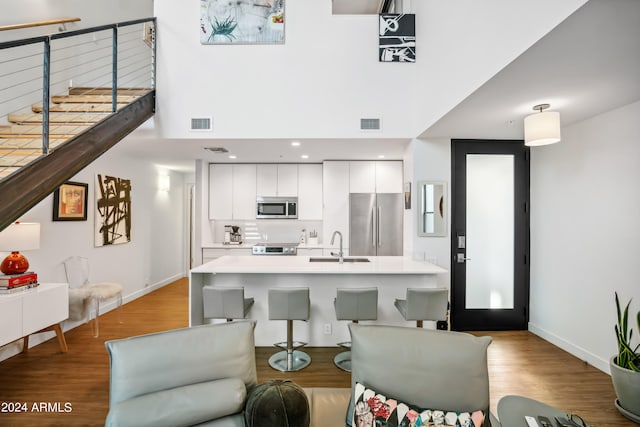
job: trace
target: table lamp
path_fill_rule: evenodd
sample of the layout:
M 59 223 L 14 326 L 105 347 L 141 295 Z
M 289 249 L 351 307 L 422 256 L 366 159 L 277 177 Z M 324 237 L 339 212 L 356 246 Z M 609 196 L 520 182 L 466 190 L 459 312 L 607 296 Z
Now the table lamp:
M 39 249 L 40 243 L 40 223 L 29 223 L 15 222 L 0 232 L 0 251 L 8 251 L 12 252 L 1 262 L 0 271 L 5 275 L 23 274 L 29 268 L 29 264 L 27 260 L 19 251 Z

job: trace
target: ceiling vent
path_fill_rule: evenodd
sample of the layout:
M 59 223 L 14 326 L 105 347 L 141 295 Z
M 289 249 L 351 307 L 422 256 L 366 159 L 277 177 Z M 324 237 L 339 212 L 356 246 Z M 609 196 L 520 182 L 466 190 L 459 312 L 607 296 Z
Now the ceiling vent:
M 206 117 L 204 118 L 191 118 L 191 123 L 190 130 L 193 131 L 211 131 L 212 129 L 212 118 L 210 117 Z
M 204 147 L 205 150 L 215 153 L 220 154 L 228 153 L 229 152 L 228 149 L 227 149 L 223 147 Z
M 381 119 L 377 118 L 361 118 L 360 121 L 360 130 L 363 131 L 380 131 L 381 129 Z

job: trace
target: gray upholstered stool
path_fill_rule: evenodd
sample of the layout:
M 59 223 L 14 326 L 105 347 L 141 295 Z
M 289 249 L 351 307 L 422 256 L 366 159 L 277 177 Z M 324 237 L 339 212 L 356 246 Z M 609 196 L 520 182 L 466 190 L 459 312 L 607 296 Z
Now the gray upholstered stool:
M 377 320 L 378 289 L 375 286 L 370 288 L 338 288 L 334 304 L 337 320 L 351 320 L 354 324 L 361 320 Z M 337 354 L 334 358 L 334 362 L 337 367 L 351 373 L 351 342 L 342 342 L 337 345 L 349 350 Z
M 307 344 L 305 342 L 293 342 L 293 320 L 309 320 L 310 307 L 309 288 L 306 287 L 302 288 L 277 288 L 269 289 L 268 294 L 269 320 L 287 320 L 287 342 L 275 343 L 275 346 L 282 348 L 284 350 L 272 355 L 269 359 L 269 365 L 274 369 L 285 372 L 301 370 L 310 364 L 311 359 L 309 355 L 297 349 Z
M 240 287 L 232 287 L 204 286 L 202 290 L 203 296 L 203 318 L 226 319 L 228 322 L 234 319 L 242 319 L 246 318 L 247 314 L 254 303 L 254 298 L 244 298 L 244 288 Z
M 405 319 L 409 321 L 416 320 L 416 326 L 420 328 L 423 326 L 423 320 L 438 321 L 446 321 L 448 309 L 448 289 L 442 288 L 407 288 L 406 300 L 396 299 L 394 304 Z

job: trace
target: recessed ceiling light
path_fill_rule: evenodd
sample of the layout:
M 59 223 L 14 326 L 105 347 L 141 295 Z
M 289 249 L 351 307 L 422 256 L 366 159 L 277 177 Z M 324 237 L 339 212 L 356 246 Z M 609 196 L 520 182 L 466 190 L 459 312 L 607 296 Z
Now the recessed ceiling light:
M 378 155 L 378 158 L 382 159 L 383 158 L 386 156 L 382 155 Z
M 299 146 L 301 145 L 299 141 L 294 141 L 290 143 L 292 144 L 291 145 L 295 147 Z
M 308 159 L 309 157 L 308 155 L 304 154 L 300 156 L 302 157 L 300 158 L 304 159 Z
M 228 155 L 229 159 L 235 159 L 238 157 L 235 155 L 229 155 L 229 157 Z

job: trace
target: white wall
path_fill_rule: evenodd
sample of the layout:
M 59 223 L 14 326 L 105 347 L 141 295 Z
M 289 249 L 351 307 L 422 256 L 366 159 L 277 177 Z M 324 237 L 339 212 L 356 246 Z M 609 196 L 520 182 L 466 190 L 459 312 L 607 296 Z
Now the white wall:
M 640 308 L 640 283 L 638 279 L 638 260 L 637 245 L 640 238 L 640 193 L 638 186 L 640 179 L 640 101 L 562 129 L 562 143 L 532 149 L 531 173 L 531 303 L 530 330 L 608 373 L 608 360 L 617 350 L 613 328 L 616 322 L 614 291 L 618 292 L 623 303 L 633 297 L 632 310 L 634 317 Z
M 517 2 L 498 0 L 479 3 L 471 0 L 414 2 L 418 40 L 416 64 L 380 63 L 377 56 L 378 24 L 376 15 L 331 15 L 331 1 L 288 1 L 286 5 L 286 41 L 284 45 L 201 45 L 198 36 L 200 7 L 198 1 L 155 0 L 155 13 L 158 19 L 158 123 L 160 136 L 174 138 L 346 138 L 414 137 L 502 68 L 578 7 L 584 0 Z M 213 117 L 213 132 L 188 132 L 190 117 Z M 359 119 L 363 117 L 381 117 L 383 130 L 379 133 L 359 132 Z
M 182 174 L 168 171 L 160 171 L 151 163 L 122 154 L 122 145 L 117 145 L 70 180 L 89 184 L 88 221 L 52 222 L 53 197 L 49 196 L 20 218 L 23 222 L 39 222 L 41 226 L 41 241 L 39 250 L 25 252 L 31 268 L 38 273 L 39 282 L 66 282 L 63 260 L 70 256 L 77 255 L 87 257 L 90 262 L 90 281 L 115 281 L 124 284 L 124 303 L 187 275 L 185 239 L 185 181 Z M 101 247 L 94 247 L 95 201 L 95 177 L 97 173 L 110 175 L 131 180 L 132 215 L 131 242 L 125 244 Z M 157 187 L 158 173 L 169 174 L 171 179 L 171 188 L 168 193 L 159 191 Z M 0 352 L 0 359 L 15 353 L 18 343 Z M 31 340 L 36 343 L 53 335 L 49 333 L 36 336 Z M 65 329 L 76 326 L 78 322 L 66 322 Z M 114 304 L 105 305 L 105 310 L 114 309 Z M 2 259 L 8 253 L 0 253 Z
M 485 1 L 465 0 L 444 1 L 438 0 L 418 0 L 411 2 L 416 18 L 417 49 L 416 76 L 411 93 L 415 101 L 413 127 L 410 138 L 419 135 L 532 45 L 587 1 L 585 0 L 567 0 L 560 2 L 554 0 L 528 1 L 494 0 Z
M 412 187 L 412 208 L 409 225 L 411 231 L 412 249 L 412 254 L 415 258 L 428 260 L 448 270 L 450 269 L 450 211 L 451 143 L 449 139 L 435 139 L 431 140 L 415 139 L 410 144 L 413 160 Z M 443 237 L 422 237 L 417 235 L 418 207 L 417 183 L 424 180 L 435 181 L 442 181 L 447 183 L 447 210 L 446 214 L 447 228 L 447 235 Z M 438 275 L 438 286 L 450 287 L 450 273 Z

